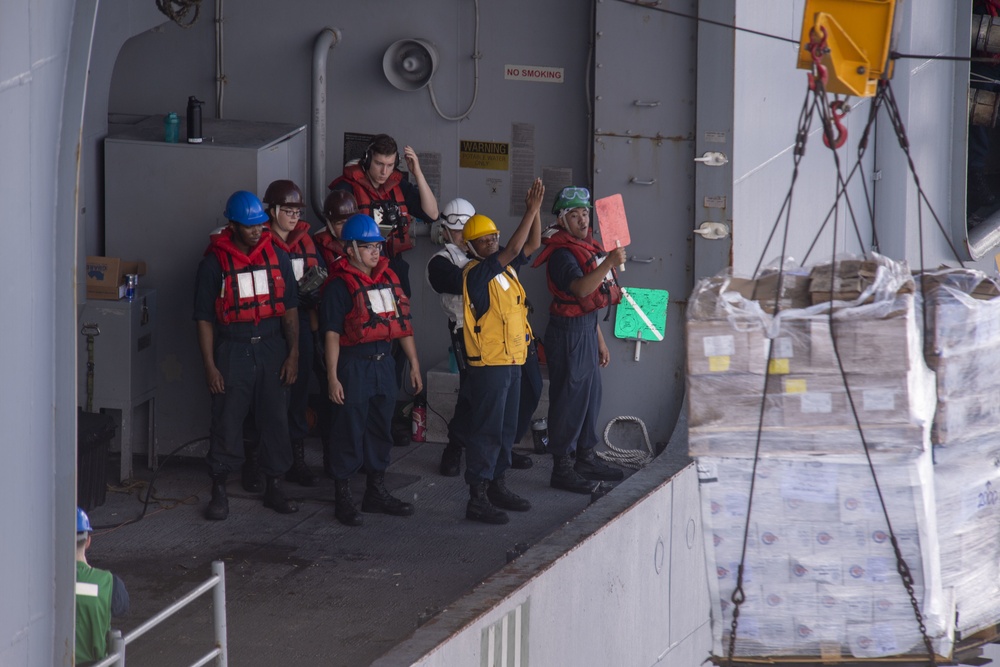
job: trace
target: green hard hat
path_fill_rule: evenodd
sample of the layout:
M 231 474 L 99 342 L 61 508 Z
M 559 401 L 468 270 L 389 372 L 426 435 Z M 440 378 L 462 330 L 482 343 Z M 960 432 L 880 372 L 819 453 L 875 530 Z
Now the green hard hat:
M 588 189 L 583 187 L 568 186 L 561 189 L 554 202 L 552 209 L 552 214 L 557 214 L 562 210 L 578 208 L 590 208 L 591 204 L 590 193 Z

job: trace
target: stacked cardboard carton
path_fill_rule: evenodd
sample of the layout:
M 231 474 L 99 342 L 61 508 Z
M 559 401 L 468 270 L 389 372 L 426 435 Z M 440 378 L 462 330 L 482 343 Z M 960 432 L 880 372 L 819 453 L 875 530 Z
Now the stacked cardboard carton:
M 754 462 L 745 458 L 698 456 L 706 549 L 710 556 L 709 575 L 715 656 L 726 656 L 733 613 L 732 597 L 743 550 L 743 535 L 747 532 L 743 585 L 745 600 L 741 606 L 735 648 L 736 656 L 793 656 L 838 658 L 872 658 L 925 651 L 907 592 L 900 581 L 883 511 L 864 456 L 762 457 L 757 464 L 753 502 L 748 497 Z M 890 454 L 874 456 L 875 469 L 900 550 L 914 577 L 913 592 L 925 615 L 924 622 L 936 645 L 936 652 L 948 655 L 949 618 L 941 599 L 940 560 L 935 540 L 930 455 L 925 451 L 916 457 Z
M 764 303 L 745 294 L 761 295 L 760 282 L 751 290 L 747 280 L 737 281 L 738 290 L 730 289 L 734 279 L 721 276 L 701 282 L 692 297 L 687 326 L 687 379 L 691 454 L 751 455 L 758 427 L 770 453 L 859 454 L 859 423 L 872 450 L 918 453 L 927 447 L 923 435 L 930 425 L 934 408 L 934 378 L 924 363 L 913 283 L 904 267 L 880 260 L 863 263 L 847 262 L 835 282 L 837 296 L 854 296 L 854 302 L 835 301 L 831 318 L 830 303 L 820 301 L 820 294 L 830 294 L 830 279 L 820 280 L 826 291 L 817 291 L 797 278 L 791 281 L 798 300 L 772 287 L 773 281 L 765 276 Z M 804 306 L 786 310 L 769 308 L 777 302 Z M 879 272 L 879 278 L 862 285 L 867 276 Z M 812 270 L 822 277 L 824 266 Z
M 958 631 L 964 636 L 996 624 L 1000 618 L 1000 442 L 996 437 L 1000 430 L 1000 374 L 997 370 L 1000 359 L 1000 291 L 996 282 L 978 271 L 955 269 L 926 274 L 923 278 L 928 315 L 927 360 L 936 371 L 938 397 L 932 436 L 935 447 L 935 482 L 944 585 L 956 601 Z
M 735 647 L 736 656 L 790 656 L 829 659 L 868 658 L 925 653 L 925 647 L 889 541 L 889 521 L 914 580 L 914 595 L 937 654 L 951 654 L 953 610 L 943 592 L 930 435 L 935 402 L 935 380 L 923 361 L 920 313 L 907 266 L 878 257 L 872 260 L 847 260 L 752 281 L 720 276 L 700 282 L 690 300 L 687 330 L 690 452 L 698 460 L 712 597 L 714 653 L 724 657 L 728 648 L 737 567 L 745 548 L 743 594 Z M 861 439 L 867 444 L 874 476 Z

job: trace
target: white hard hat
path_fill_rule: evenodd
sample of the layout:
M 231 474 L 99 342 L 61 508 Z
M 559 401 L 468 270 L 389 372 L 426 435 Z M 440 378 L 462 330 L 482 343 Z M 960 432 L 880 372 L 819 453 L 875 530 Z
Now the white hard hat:
M 462 198 L 456 198 L 446 204 L 442 211 L 442 224 L 447 228 L 458 231 L 462 230 L 469 218 L 475 214 L 475 210 L 471 203 Z

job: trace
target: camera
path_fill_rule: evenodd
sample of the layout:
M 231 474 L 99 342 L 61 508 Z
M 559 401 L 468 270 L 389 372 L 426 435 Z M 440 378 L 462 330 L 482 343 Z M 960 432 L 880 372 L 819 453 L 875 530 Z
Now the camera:
M 394 204 L 384 204 L 382 207 L 383 215 L 381 224 L 388 226 L 396 230 L 400 228 L 404 223 L 403 216 L 398 206 Z
M 323 285 L 328 275 L 328 273 L 326 269 L 315 264 L 307 270 L 299 281 L 298 287 L 300 291 L 307 292 L 311 292 Z

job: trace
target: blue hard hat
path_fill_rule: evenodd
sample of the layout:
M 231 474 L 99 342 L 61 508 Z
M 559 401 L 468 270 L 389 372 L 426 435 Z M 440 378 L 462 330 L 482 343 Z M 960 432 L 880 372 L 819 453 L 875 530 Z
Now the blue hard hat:
M 347 219 L 341 232 L 341 240 L 347 242 L 353 241 L 364 242 L 384 242 L 385 239 L 380 232 L 378 226 L 372 217 L 360 213 L 354 215 Z
M 229 197 L 224 214 L 226 219 L 245 226 L 256 226 L 267 222 L 269 218 L 259 198 L 250 191 L 241 190 L 235 192 Z
M 88 516 L 82 508 L 77 507 L 76 522 L 76 533 L 92 532 L 92 527 Z

